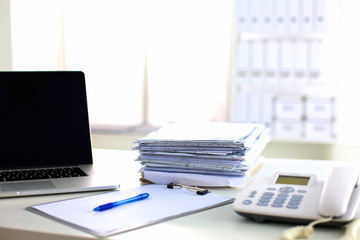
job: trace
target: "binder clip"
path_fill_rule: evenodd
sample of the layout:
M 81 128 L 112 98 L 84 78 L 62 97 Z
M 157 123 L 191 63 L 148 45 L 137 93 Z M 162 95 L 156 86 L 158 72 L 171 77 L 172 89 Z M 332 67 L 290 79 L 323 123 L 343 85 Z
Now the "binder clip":
M 167 188 L 174 189 L 179 189 L 183 188 L 183 187 L 192 192 L 194 192 L 199 195 L 204 195 L 211 192 L 210 190 L 206 189 L 199 188 L 194 186 L 188 186 L 180 184 L 173 183 L 169 183 L 167 186 Z

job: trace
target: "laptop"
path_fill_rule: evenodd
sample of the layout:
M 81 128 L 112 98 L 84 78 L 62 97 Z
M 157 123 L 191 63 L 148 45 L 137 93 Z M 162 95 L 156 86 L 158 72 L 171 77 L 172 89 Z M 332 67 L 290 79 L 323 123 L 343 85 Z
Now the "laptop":
M 97 171 L 93 165 L 91 141 L 86 94 L 85 77 L 82 71 L 14 72 L 0 72 L 0 197 L 9 197 L 33 195 L 63 193 L 85 191 L 113 189 L 120 187 L 118 182 L 105 174 Z

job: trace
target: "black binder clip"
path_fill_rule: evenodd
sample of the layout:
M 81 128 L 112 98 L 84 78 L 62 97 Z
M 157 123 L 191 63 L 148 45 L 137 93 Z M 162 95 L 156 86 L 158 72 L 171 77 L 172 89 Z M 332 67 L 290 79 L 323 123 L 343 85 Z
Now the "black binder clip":
M 211 192 L 210 190 L 206 189 L 199 188 L 194 186 L 188 186 L 180 184 L 173 183 L 169 183 L 167 186 L 167 188 L 174 189 L 180 189 L 184 187 L 185 188 L 190 191 L 194 192 L 199 195 L 204 195 Z

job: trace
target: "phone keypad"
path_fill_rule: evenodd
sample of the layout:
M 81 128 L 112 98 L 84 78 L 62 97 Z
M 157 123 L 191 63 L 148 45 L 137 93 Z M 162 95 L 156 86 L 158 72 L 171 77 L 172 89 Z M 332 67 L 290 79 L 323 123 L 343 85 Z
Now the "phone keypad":
M 293 194 L 286 207 L 290 209 L 298 209 L 299 206 L 304 196 L 305 195 L 299 194 Z
M 297 190 L 290 186 L 285 186 L 280 188 L 270 187 L 264 192 L 262 194 L 256 203 L 257 207 L 258 206 L 264 207 L 269 206 L 276 208 L 280 208 L 285 207 L 289 209 L 298 209 L 304 197 L 304 195 L 307 191 L 303 189 Z M 255 190 L 248 195 L 248 199 L 244 200 L 243 203 L 245 205 L 249 205 L 253 204 L 253 200 L 259 192 Z
M 257 203 L 258 206 L 268 206 L 273 198 L 275 194 L 276 193 L 270 192 L 264 192 L 263 195 L 262 195 Z
M 295 191 L 296 190 L 292 187 L 286 186 L 287 187 L 282 187 L 278 190 L 282 193 L 291 193 Z

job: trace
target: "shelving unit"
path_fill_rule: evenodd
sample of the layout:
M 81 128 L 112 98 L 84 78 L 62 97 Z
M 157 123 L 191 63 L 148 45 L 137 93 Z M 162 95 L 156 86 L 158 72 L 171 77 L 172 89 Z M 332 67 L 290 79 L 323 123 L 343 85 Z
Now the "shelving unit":
M 336 82 L 325 78 L 323 72 L 324 67 L 322 60 L 324 47 L 327 40 L 327 0 L 235 0 L 235 15 L 234 19 L 236 28 L 234 36 L 234 75 L 232 100 L 234 111 L 232 115 L 233 120 L 237 122 L 260 122 L 269 126 L 274 140 L 285 141 L 331 143 L 336 141 L 336 105 L 337 101 L 336 90 Z

